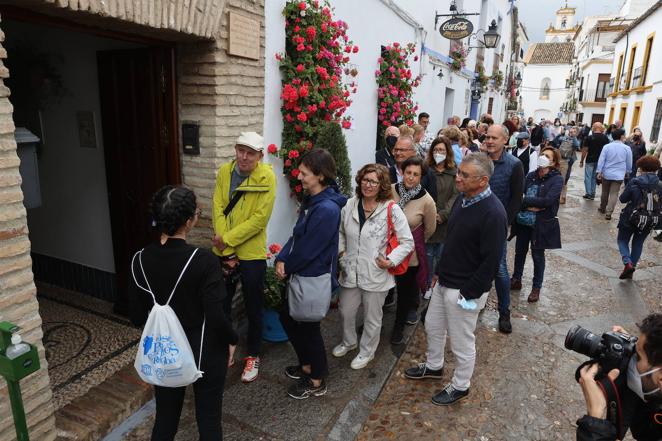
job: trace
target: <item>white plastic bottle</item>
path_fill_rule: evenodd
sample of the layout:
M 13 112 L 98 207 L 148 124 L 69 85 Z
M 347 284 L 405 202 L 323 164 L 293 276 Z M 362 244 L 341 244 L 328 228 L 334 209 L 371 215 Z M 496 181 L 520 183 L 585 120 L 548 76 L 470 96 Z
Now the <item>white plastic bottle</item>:
M 18 334 L 13 334 L 11 338 L 12 345 L 6 348 L 5 355 L 9 360 L 14 359 L 30 351 L 30 347 L 27 343 L 22 343 L 22 337 Z

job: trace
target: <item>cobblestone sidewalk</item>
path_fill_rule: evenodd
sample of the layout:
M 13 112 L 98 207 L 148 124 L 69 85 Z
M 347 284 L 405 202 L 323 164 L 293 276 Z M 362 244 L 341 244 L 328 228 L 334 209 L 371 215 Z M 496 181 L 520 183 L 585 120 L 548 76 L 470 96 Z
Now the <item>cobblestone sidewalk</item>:
M 452 407 L 439 407 L 431 404 L 430 397 L 449 383 L 455 361 L 447 346 L 447 363 L 442 380 L 413 381 L 403 378 L 404 369 L 425 360 L 426 339 L 423 325 L 417 328 L 414 337 L 396 366 L 358 437 L 361 441 L 387 439 L 410 440 L 476 440 L 481 441 L 512 440 L 571 440 L 575 438 L 575 420 L 585 412 L 584 399 L 573 377 L 576 366 L 586 358 L 563 348 L 565 334 L 574 323 L 602 333 L 616 323 L 635 331 L 635 323 L 649 312 L 662 310 L 659 280 L 662 275 L 662 246 L 650 238 L 646 243 L 643 256 L 633 281 L 617 280 L 622 267 L 615 240 L 618 215 L 610 222 L 597 212 L 598 202 L 583 200 L 583 169 L 575 168 L 566 205 L 559 211 L 564 249 L 547 253 L 545 280 L 539 304 L 528 304 L 526 300 L 531 286 L 532 264 L 528 257 L 523 280 L 523 291 L 512 293 L 513 334 L 504 336 L 496 330 L 497 318 L 495 293 L 491 291 L 488 305 L 481 315 L 477 330 L 477 362 L 469 396 Z M 512 271 L 514 243 L 510 243 L 509 266 Z

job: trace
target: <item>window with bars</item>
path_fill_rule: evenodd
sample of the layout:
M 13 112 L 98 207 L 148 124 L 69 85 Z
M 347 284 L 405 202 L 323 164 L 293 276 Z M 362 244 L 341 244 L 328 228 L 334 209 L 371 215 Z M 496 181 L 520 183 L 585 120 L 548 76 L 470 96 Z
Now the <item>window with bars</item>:
M 650 136 L 650 141 L 656 143 L 658 140 L 660 129 L 661 122 L 662 118 L 662 99 L 658 100 L 653 120 L 653 123 Z

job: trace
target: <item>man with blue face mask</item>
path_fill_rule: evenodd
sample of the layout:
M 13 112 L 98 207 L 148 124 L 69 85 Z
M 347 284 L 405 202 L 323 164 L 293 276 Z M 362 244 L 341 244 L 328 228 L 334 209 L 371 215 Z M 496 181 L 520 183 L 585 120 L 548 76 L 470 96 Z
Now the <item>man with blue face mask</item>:
M 636 351 L 630 359 L 626 373 L 621 374 L 617 368 L 608 373 L 608 377 L 618 386 L 623 419 L 623 434 L 629 429 L 635 440 L 658 440 L 662 439 L 662 379 L 662 314 L 650 314 L 639 325 L 640 335 L 636 345 Z M 599 441 L 616 440 L 618 436 L 618 429 L 607 417 L 607 401 L 600 385 L 595 379 L 598 369 L 597 363 L 581 368 L 580 384 L 586 400 L 588 414 L 577 420 L 577 441 Z M 617 332 L 626 332 L 616 325 L 613 330 Z M 626 374 L 626 378 L 618 378 Z

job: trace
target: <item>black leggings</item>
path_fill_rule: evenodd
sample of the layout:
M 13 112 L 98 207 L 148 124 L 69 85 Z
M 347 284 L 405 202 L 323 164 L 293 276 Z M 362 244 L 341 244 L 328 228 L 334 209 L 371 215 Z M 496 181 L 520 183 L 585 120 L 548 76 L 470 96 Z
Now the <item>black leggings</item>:
M 205 341 L 201 370 L 205 373 L 193 384 L 195 403 L 195 412 L 200 441 L 222 441 L 221 415 L 224 384 L 227 371 L 228 353 L 228 346 L 221 343 L 209 345 Z M 185 395 L 186 387 L 173 388 L 154 386 L 156 406 L 156 416 L 151 439 L 153 441 L 170 441 L 174 440 L 178 427 Z M 191 344 L 194 354 L 197 358 L 199 344 Z M 194 342 L 195 338 L 190 338 L 189 341 Z M 208 338 L 207 331 L 205 337 Z
M 280 312 L 280 320 L 297 355 L 300 366 L 311 365 L 311 372 L 310 377 L 314 379 L 322 379 L 328 375 L 328 366 L 325 347 L 321 332 L 320 322 L 299 322 L 294 320 L 287 309 Z
M 418 266 L 409 266 L 405 274 L 396 276 L 397 300 L 395 326 L 403 327 L 405 324 L 408 312 L 413 309 L 417 309 L 420 302 L 419 290 L 416 278 L 418 270 Z

